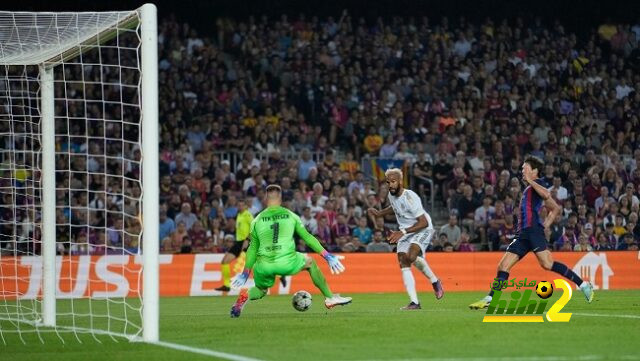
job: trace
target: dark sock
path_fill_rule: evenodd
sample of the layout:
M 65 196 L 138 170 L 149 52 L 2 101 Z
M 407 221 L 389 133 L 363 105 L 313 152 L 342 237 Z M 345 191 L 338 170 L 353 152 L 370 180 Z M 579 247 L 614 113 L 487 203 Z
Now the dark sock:
M 496 279 L 497 279 L 500 281 L 505 281 L 507 280 L 509 276 L 509 272 L 502 271 L 498 271 Z M 494 293 L 494 291 L 498 291 L 502 289 L 499 289 L 501 288 L 495 289 L 492 288 L 488 294 L 488 295 L 492 297 Z
M 555 262 L 554 262 L 551 269 L 552 271 L 557 273 L 567 278 L 579 286 L 582 284 L 583 280 L 563 263 Z

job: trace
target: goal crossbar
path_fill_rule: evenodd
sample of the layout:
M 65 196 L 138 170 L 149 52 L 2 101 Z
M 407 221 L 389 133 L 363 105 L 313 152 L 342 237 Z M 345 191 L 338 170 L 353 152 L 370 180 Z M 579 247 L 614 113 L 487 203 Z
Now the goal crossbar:
M 47 67 L 53 67 L 79 55 L 84 47 L 107 42 L 116 37 L 119 29 L 133 29 L 139 24 L 139 17 L 136 11 L 91 13 L 40 13 L 0 11 L 0 23 L 5 24 L 9 18 L 14 24 L 15 28 L 20 29 L 19 26 L 27 26 L 23 34 L 18 30 L 0 31 L 0 65 L 34 65 L 43 64 Z M 57 42 L 43 45 L 39 43 L 42 39 L 40 30 L 45 30 L 45 28 L 55 28 L 58 34 L 57 41 L 61 38 L 67 39 L 66 43 Z M 30 46 L 37 43 L 37 47 Z M 66 19 L 61 22 L 60 18 Z

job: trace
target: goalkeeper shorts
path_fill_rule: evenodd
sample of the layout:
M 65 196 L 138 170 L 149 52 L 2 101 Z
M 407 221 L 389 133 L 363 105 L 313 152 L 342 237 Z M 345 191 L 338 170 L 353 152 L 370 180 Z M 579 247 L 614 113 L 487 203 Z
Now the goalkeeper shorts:
M 276 276 L 281 276 L 294 275 L 300 272 L 304 268 L 306 261 L 306 257 L 303 253 L 296 252 L 292 257 L 288 257 L 284 259 L 280 259 L 273 262 L 258 260 L 253 269 L 255 286 L 260 289 L 268 289 L 274 285 Z

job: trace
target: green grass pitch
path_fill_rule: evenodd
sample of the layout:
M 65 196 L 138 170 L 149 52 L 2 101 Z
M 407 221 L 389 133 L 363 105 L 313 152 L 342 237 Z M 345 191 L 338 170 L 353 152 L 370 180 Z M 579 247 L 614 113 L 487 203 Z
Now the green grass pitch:
M 484 360 L 640 360 L 638 348 L 640 333 L 640 291 L 597 291 L 593 304 L 587 304 L 579 291 L 574 291 L 573 297 L 561 312 L 573 312 L 570 323 L 482 323 L 485 312 L 468 310 L 467 305 L 482 296 L 481 292 L 448 293 L 438 302 L 431 293 L 420 294 L 423 309 L 419 311 L 399 311 L 408 301 L 405 294 L 356 294 L 352 305 L 326 311 L 321 295 L 314 295 L 314 303 L 309 311 L 302 313 L 292 309 L 290 296 L 270 296 L 258 301 L 249 301 L 240 319 L 231 319 L 228 312 L 234 297 L 161 298 L 161 340 L 174 343 L 264 360 Z M 26 345 L 14 334 L 4 332 L 10 325 L 6 322 L 0 322 L 7 346 L 0 343 L 0 360 L 68 361 L 81 360 L 189 360 L 211 360 L 216 358 L 142 343 L 116 342 L 107 337 L 100 337 L 101 344 L 85 334 L 80 343 L 70 334 L 64 334 L 64 345 L 52 334 L 46 334 L 44 345 L 32 334 L 25 335 Z M 74 301 L 75 312 L 82 312 L 86 301 Z M 59 309 L 64 310 L 68 301 L 59 301 Z M 559 291 L 550 300 L 559 298 Z

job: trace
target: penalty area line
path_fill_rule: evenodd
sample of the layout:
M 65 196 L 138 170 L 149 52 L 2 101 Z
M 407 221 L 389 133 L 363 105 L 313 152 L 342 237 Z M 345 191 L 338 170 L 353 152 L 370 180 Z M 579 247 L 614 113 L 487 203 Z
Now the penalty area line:
M 262 361 L 262 360 L 239 355 L 222 352 L 209 349 L 194 347 L 170 342 L 160 341 L 155 342 L 151 342 L 150 344 L 168 348 L 176 350 L 188 352 L 202 355 L 206 356 L 215 357 L 227 360 L 238 361 Z
M 598 317 L 621 318 L 640 319 L 640 315 L 636 315 L 618 314 L 607 314 L 587 313 L 573 313 L 571 314 L 579 316 Z

